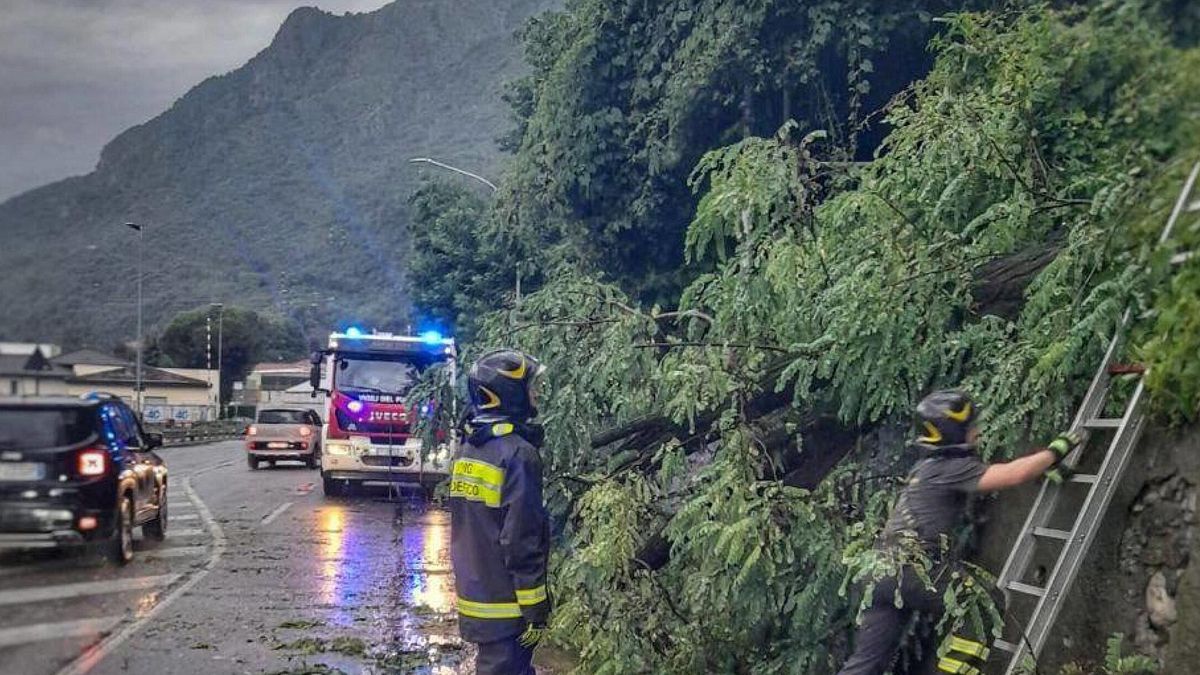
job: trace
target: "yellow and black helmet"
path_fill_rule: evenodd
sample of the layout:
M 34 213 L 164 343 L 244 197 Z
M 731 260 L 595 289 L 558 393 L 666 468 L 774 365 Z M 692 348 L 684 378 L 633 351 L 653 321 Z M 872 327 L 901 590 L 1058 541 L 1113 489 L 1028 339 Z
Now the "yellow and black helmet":
M 519 421 L 530 420 L 538 415 L 531 394 L 535 380 L 544 372 L 545 368 L 536 358 L 516 350 L 506 349 L 487 353 L 475 362 L 468 373 L 468 392 L 475 415 Z
M 942 447 L 964 445 L 968 443 L 968 433 L 977 418 L 977 409 L 974 403 L 966 393 L 958 390 L 943 390 L 929 394 L 916 407 L 916 419 L 919 436 L 916 442 L 922 445 Z

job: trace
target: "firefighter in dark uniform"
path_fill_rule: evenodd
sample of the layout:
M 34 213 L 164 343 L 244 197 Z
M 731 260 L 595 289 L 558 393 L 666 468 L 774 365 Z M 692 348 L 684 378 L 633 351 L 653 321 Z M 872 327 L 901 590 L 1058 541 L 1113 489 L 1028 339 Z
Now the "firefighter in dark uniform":
M 1074 433 L 1061 434 L 1046 448 L 1036 450 L 1011 462 L 986 464 L 975 451 L 978 435 L 976 406 L 962 391 L 939 391 L 928 396 L 917 405 L 917 422 L 921 434 L 914 444 L 923 456 L 911 470 L 877 544 L 878 549 L 896 553 L 901 560 L 908 545 L 918 547 L 933 563 L 928 575 L 935 587 L 930 588 L 911 570 L 906 570 L 902 562 L 898 575 L 879 580 L 873 588 L 869 608 L 865 611 L 855 639 L 855 651 L 840 670 L 840 675 L 878 675 L 890 669 L 908 620 L 915 610 L 938 616 L 944 611 L 942 595 L 949 580 L 952 561 L 944 560 L 945 544 L 965 512 L 970 494 L 999 490 L 1027 483 L 1054 469 L 1071 450 L 1082 442 L 1082 436 Z M 987 656 L 986 646 L 968 638 L 949 636 L 949 650 L 939 660 L 938 671 L 976 675 Z M 897 592 L 903 602 L 897 607 Z
M 456 588 L 461 637 L 478 645 L 476 668 L 477 675 L 533 675 L 532 655 L 548 623 L 551 607 L 546 578 L 549 543 L 548 517 L 543 504 L 542 467 L 539 451 L 542 441 L 542 428 L 536 424 L 536 386 L 544 367 L 533 357 L 514 350 L 500 350 L 482 356 L 467 373 L 471 409 L 464 427 L 467 439 L 453 465 L 449 491 L 452 521 L 451 552 Z

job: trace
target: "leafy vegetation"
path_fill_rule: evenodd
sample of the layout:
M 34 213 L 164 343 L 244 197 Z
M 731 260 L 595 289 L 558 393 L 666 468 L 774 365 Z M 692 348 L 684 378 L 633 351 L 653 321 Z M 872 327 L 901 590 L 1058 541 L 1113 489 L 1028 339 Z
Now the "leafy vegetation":
M 886 480 L 912 461 L 900 451 L 909 410 L 926 390 L 962 384 L 985 403 L 985 454 L 1007 458 L 1065 425 L 1126 305 L 1142 318 L 1132 340 L 1156 369 L 1150 382 L 1159 413 L 1184 420 L 1197 414 L 1195 378 L 1184 383 L 1188 347 L 1196 344 L 1194 260 L 1167 284 L 1166 254 L 1154 250 L 1164 200 L 1194 159 L 1196 52 L 1161 14 L 1173 5 L 1114 0 L 1059 9 L 1036 5 L 992 11 L 935 12 L 931 71 L 915 73 L 877 113 L 853 97 L 867 57 L 846 45 L 875 48 L 894 27 L 933 8 L 915 2 L 903 11 L 817 2 L 814 10 L 865 19 L 846 35 L 830 36 L 772 3 L 755 4 L 744 26 L 721 23 L 734 3 L 688 3 L 649 15 L 635 3 L 576 3 L 532 23 L 526 38 L 534 73 L 512 91 L 518 114 L 513 168 L 486 220 L 485 238 L 504 232 L 538 255 L 542 285 L 536 292 L 476 320 L 474 349 L 517 344 L 550 366 L 544 410 L 550 501 L 564 527 L 554 569 L 557 638 L 580 651 L 582 672 L 809 672 L 839 662 L 857 606 L 854 588 L 882 569 L 871 542 L 895 492 Z M 739 127 L 743 80 L 764 101 L 815 72 L 842 85 L 835 116 L 777 109 Z M 965 577 L 950 597 L 951 616 L 985 632 L 998 616 Z M 862 119 L 882 122 L 887 133 L 865 167 L 845 163 L 860 152 Z M 807 44 L 843 55 L 831 61 L 795 48 Z M 1170 245 L 1185 246 L 1196 226 L 1189 222 Z M 494 292 L 474 299 L 498 307 L 505 299 Z M 686 175 L 693 195 L 675 192 Z
M 1152 659 L 1139 655 L 1123 655 L 1123 635 L 1118 633 L 1113 635 L 1108 639 L 1102 667 L 1098 670 L 1087 668 L 1077 663 L 1068 664 L 1061 671 L 1061 675 L 1087 675 L 1098 672 L 1104 675 L 1151 675 L 1160 671 L 1159 665 Z
M 261 362 L 294 360 L 302 357 L 307 347 L 297 326 L 293 323 L 238 307 L 226 307 L 220 314 L 215 308 L 205 307 L 177 314 L 159 335 L 149 337 L 146 358 L 151 365 L 186 368 L 204 368 L 221 364 L 222 401 L 229 399 L 234 381 L 243 379 L 254 365 Z

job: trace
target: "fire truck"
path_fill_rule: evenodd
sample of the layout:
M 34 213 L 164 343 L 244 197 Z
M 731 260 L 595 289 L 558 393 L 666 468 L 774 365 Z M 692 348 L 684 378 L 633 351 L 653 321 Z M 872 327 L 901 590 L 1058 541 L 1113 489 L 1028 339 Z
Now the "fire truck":
M 435 436 L 431 444 L 415 432 L 419 414 L 429 417 L 439 402 L 432 399 L 413 406 L 405 405 L 411 391 L 426 370 L 439 365 L 450 383 L 454 381 L 457 355 L 454 340 L 432 332 L 413 337 L 352 329 L 331 333 L 326 349 L 312 353 L 310 378 L 315 395 L 320 391 L 328 396 L 322 435 L 321 473 L 325 495 L 345 495 L 366 482 L 419 485 L 429 491 L 447 477 L 454 450 L 454 436 Z M 456 405 L 452 396 L 449 405 Z

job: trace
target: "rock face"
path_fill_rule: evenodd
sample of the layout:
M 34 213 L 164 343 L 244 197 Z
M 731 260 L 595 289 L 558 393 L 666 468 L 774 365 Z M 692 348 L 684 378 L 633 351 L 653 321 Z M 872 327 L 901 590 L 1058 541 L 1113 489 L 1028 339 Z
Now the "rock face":
M 1103 662 L 1105 640 L 1114 633 L 1124 634 L 1126 654 L 1135 651 L 1157 660 L 1163 673 L 1194 673 L 1200 660 L 1200 546 L 1197 536 L 1197 487 L 1200 483 L 1200 427 L 1169 432 L 1151 429 L 1144 434 L 1069 595 L 1041 658 L 1041 672 L 1057 672 L 1060 664 L 1074 661 L 1090 672 Z M 981 561 L 992 571 L 999 571 L 1036 493 L 1025 489 L 998 497 L 988 508 L 990 519 L 983 533 Z
M 159 117 L 117 136 L 103 151 L 95 172 L 24 193 L 0 205 L 0 270 L 0 338 L 108 344 L 132 337 L 135 260 L 133 232 L 120 226 L 127 221 L 145 223 L 147 324 L 213 300 L 277 310 L 316 330 L 337 321 L 359 320 L 378 327 L 404 328 L 407 311 L 404 271 L 407 217 L 405 202 L 423 172 L 407 159 L 427 155 L 487 174 L 496 171 L 500 154 L 494 140 L 509 128 L 507 110 L 501 98 L 503 83 L 522 72 L 516 32 L 526 18 L 556 3 L 543 0 L 402 0 L 368 14 L 333 16 L 309 7 L 294 11 L 269 46 L 240 69 L 202 82 Z

